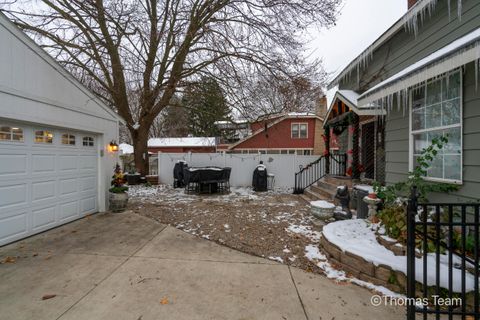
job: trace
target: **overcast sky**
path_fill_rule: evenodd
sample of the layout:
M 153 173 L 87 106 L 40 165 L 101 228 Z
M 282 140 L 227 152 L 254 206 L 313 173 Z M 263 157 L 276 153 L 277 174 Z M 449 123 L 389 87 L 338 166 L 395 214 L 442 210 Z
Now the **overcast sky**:
M 336 26 L 330 29 L 312 32 L 313 41 L 310 47 L 313 57 L 317 57 L 322 58 L 327 72 L 332 73 L 336 73 L 340 71 L 383 33 L 407 11 L 407 0 L 345 0 L 337 21 Z

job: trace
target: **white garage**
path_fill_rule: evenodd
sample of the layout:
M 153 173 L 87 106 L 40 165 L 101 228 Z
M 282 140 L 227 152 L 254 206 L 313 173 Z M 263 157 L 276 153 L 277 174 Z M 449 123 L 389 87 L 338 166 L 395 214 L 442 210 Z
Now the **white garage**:
M 4 16 L 0 14 L 0 96 L 0 246 L 80 218 L 86 215 L 107 209 L 107 197 L 110 178 L 118 155 L 108 149 L 110 142 L 118 140 L 118 126 L 120 118 L 113 112 L 16 27 Z

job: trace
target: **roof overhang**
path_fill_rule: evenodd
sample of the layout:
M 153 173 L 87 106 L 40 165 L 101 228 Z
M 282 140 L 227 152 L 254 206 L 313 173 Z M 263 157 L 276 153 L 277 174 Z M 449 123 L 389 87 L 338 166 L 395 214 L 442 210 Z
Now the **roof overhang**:
M 358 108 L 358 100 L 359 94 L 353 91 L 349 90 L 338 90 L 335 94 L 330 105 L 327 113 L 325 117 L 324 124 L 327 122 L 331 112 L 337 100 L 341 101 L 350 108 L 351 111 L 360 116 L 383 115 L 384 111 L 377 108 Z
M 466 64 L 480 59 L 480 27 L 474 31 L 454 41 L 448 45 L 411 65 L 382 82 L 371 88 L 358 97 L 358 105 L 360 109 L 369 108 L 374 108 L 382 105 L 381 100 L 389 97 L 396 93 L 404 91 L 411 87 L 435 77 L 456 69 Z
M 372 58 L 373 52 L 399 32 L 406 29 L 409 21 L 416 21 L 416 17 L 420 15 L 421 17 L 426 16 L 425 11 L 428 10 L 431 14 L 435 8 L 437 0 L 420 0 L 413 6 L 398 20 L 378 38 L 359 55 L 346 66 L 343 70 L 338 73 L 332 81 L 328 84 L 327 88 L 332 89 L 346 76 L 357 70 L 358 65 L 365 65 L 366 61 Z

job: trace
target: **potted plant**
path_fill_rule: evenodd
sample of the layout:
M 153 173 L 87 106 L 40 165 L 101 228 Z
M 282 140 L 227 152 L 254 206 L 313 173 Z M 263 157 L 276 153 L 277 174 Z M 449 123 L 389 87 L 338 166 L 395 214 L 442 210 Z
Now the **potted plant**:
M 114 175 L 112 177 L 111 186 L 113 186 L 109 189 L 110 195 L 109 199 L 110 207 L 111 212 L 121 212 L 125 210 L 128 202 L 128 193 L 127 195 L 128 187 L 124 185 L 126 182 L 125 177 L 121 169 L 119 164 L 117 163 L 114 171 Z

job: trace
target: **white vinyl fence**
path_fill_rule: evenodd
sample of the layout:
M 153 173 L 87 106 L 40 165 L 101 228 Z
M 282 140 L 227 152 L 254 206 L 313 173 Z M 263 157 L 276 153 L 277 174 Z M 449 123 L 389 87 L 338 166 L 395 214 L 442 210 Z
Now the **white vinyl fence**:
M 234 187 L 242 187 L 251 186 L 253 173 L 256 166 L 262 161 L 267 168 L 268 173 L 275 174 L 275 188 L 293 188 L 295 181 L 295 173 L 300 170 L 300 166 L 304 166 L 318 159 L 320 156 L 310 156 L 271 154 L 233 154 L 211 153 L 158 153 L 158 169 L 159 183 L 166 184 L 173 184 L 173 170 L 174 166 L 179 160 L 183 160 L 187 162 L 189 167 L 217 166 L 220 167 L 231 167 L 232 169 L 230 180 L 230 185 Z

